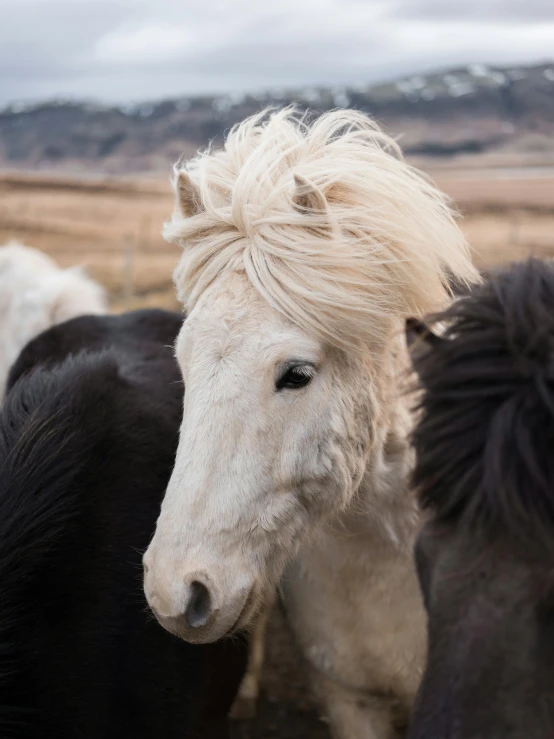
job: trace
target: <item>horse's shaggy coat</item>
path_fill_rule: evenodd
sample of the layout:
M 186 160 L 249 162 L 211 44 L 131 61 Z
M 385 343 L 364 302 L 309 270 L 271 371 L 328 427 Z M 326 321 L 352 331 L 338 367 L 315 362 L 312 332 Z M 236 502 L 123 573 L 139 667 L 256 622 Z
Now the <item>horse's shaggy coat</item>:
M 141 554 L 148 545 L 173 463 L 181 414 L 182 385 L 170 347 L 182 322 L 180 315 L 159 311 L 143 311 L 120 316 L 79 318 L 46 331 L 27 346 L 11 371 L 9 391 L 0 415 L 0 734 L 3 739 L 182 739 L 187 736 L 227 737 L 226 718 L 244 667 L 245 651 L 240 641 L 205 647 L 189 646 L 163 631 L 148 612 L 141 586 Z
M 429 519 L 419 536 L 416 551 L 420 581 L 429 616 L 429 659 L 415 710 L 411 739 L 542 739 L 552 736 L 554 719 L 554 595 L 551 583 L 554 560 L 554 264 L 531 260 L 492 275 L 485 284 L 432 320 L 441 324 L 440 336 L 422 325 L 412 324 L 420 336 L 412 345 L 414 364 L 422 384 L 419 421 L 413 436 L 416 453 L 414 482 Z
M 78 268 L 62 269 L 47 255 L 37 250 L 15 242 L 0 247 L 0 401 L 4 393 L 6 380 L 9 368 L 28 341 L 51 326 L 80 315 L 106 313 L 107 301 L 103 289 Z
M 407 363 L 402 333 L 405 317 L 444 307 L 453 285 L 477 278 L 466 243 L 442 194 L 402 160 L 395 142 L 360 112 L 336 111 L 309 122 L 290 109 L 249 119 L 231 131 L 222 150 L 206 152 L 175 171 L 176 211 L 164 234 L 184 248 L 174 279 L 188 316 L 175 347 L 187 390 L 176 461 L 153 539 L 145 555 L 147 598 L 161 623 L 187 640 L 205 643 L 250 622 L 281 578 L 287 614 L 336 737 L 344 739 L 401 737 L 420 677 L 425 653 L 425 619 L 411 554 L 420 519 L 409 486 L 411 455 L 407 438 L 412 418 L 399 381 Z

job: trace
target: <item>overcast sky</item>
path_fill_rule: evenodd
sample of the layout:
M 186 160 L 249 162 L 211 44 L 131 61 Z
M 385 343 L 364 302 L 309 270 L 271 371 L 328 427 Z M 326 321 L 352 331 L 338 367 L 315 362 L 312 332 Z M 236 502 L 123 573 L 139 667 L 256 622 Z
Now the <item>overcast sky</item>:
M 319 84 L 360 84 L 454 64 L 475 62 L 515 64 L 554 59 L 554 0 L 0 0 L 0 105 L 13 101 L 68 97 L 123 102 L 199 93 L 242 91 L 276 87 Z

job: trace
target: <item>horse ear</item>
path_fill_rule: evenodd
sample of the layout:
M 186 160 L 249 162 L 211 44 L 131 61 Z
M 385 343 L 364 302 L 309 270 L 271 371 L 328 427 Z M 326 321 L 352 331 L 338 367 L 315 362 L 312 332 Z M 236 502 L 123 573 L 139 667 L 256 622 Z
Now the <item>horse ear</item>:
M 175 188 L 176 190 L 178 205 L 182 215 L 186 218 L 196 215 L 203 211 L 201 201 L 200 190 L 190 177 L 188 173 L 184 170 L 179 170 L 177 175 Z
M 418 361 L 427 351 L 436 347 L 442 343 L 444 339 L 438 336 L 422 321 L 416 318 L 407 318 L 405 326 L 406 342 L 412 361 L 414 367 L 417 372 L 418 366 Z
M 321 191 L 308 180 L 300 175 L 296 174 L 294 176 L 295 190 L 292 197 L 294 205 L 302 212 L 313 213 L 315 212 L 326 213 L 328 209 L 326 200 Z
M 405 327 L 407 344 L 410 350 L 416 341 L 422 341 L 432 347 L 435 346 L 442 341 L 437 335 L 433 333 L 427 324 L 416 318 L 407 318 Z

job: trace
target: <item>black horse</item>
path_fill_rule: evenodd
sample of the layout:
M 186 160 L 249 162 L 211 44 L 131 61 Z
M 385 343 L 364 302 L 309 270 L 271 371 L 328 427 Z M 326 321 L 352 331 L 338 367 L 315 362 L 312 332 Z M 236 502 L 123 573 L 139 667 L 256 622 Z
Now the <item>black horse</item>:
M 48 330 L 26 346 L 11 371 L 5 403 L 0 413 L 0 736 L 4 739 L 180 739 L 187 737 L 228 737 L 227 716 L 245 668 L 246 646 L 242 639 L 195 647 L 175 638 L 162 629 L 148 611 L 143 593 L 141 557 L 153 533 L 177 446 L 183 388 L 171 348 L 183 318 L 165 311 L 141 311 L 118 316 L 77 318 Z
M 490 276 L 486 282 L 439 317 L 446 332 L 439 337 L 423 324 L 411 321 L 408 328 L 414 364 L 422 383 L 421 418 L 413 436 L 417 459 L 414 478 L 420 501 L 430 516 L 416 544 L 416 562 L 429 620 L 428 663 L 413 716 L 410 739 L 547 739 L 554 736 L 554 264 L 531 260 Z

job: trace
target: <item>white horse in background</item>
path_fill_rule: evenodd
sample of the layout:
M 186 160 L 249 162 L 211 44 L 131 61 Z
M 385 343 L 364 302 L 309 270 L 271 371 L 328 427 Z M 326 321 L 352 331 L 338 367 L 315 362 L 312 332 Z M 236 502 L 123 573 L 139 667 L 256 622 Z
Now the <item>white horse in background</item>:
M 32 338 L 53 325 L 83 314 L 99 314 L 107 312 L 107 302 L 104 290 L 78 267 L 62 270 L 47 254 L 16 242 L 12 242 L 0 247 L 0 402 L 3 397 L 9 369 L 21 350 Z
M 310 124 L 292 110 L 250 118 L 231 131 L 222 150 L 205 152 L 176 171 L 177 209 L 164 234 L 184 248 L 174 279 L 187 316 L 175 348 L 185 384 L 184 413 L 176 461 L 153 539 L 144 557 L 146 597 L 160 622 L 172 632 L 191 642 L 209 642 L 251 623 L 280 579 L 289 620 L 336 738 L 349 739 L 400 737 L 421 675 L 426 646 L 425 619 L 410 552 L 420 520 L 407 482 L 412 461 L 407 441 L 411 418 L 399 378 L 407 365 L 403 335 L 404 319 L 442 307 L 448 298 L 450 276 L 467 283 L 477 278 L 466 243 L 442 194 L 402 160 L 398 146 L 361 112 L 330 112 Z

